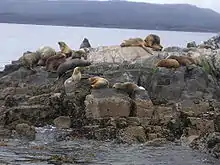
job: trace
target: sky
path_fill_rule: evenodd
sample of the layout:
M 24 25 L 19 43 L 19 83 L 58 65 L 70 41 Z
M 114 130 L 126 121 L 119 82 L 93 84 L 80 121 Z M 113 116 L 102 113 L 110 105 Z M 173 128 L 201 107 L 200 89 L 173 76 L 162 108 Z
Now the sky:
M 127 0 L 130 1 L 142 2 L 153 3 L 168 4 L 186 3 L 198 6 L 199 7 L 205 8 L 209 8 L 214 10 L 218 12 L 219 14 L 220 12 L 220 0 L 168 0 L 168 2 L 167 2 L 164 0 Z

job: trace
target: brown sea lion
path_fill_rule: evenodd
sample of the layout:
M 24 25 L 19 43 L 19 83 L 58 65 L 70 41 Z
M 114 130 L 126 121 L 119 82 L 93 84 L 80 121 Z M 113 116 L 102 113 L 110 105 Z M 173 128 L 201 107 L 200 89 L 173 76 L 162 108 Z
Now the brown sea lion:
M 91 77 L 87 80 L 89 80 L 91 84 L 91 87 L 96 89 L 105 88 L 109 88 L 109 81 L 107 79 L 97 76 L 93 77 Z
M 194 59 L 190 57 L 186 56 L 180 56 L 170 55 L 172 56 L 168 56 L 167 59 L 174 59 L 178 61 L 181 66 L 187 66 L 193 64 L 197 65 L 196 64 L 196 63 Z
M 56 52 L 58 53 L 54 56 L 49 57 L 46 62 L 46 71 L 52 72 L 56 72 L 56 71 L 60 64 L 64 63 L 66 60 L 66 56 L 60 52 Z
M 71 77 L 66 80 L 65 79 L 64 86 L 65 86 L 70 83 L 75 82 L 79 82 L 81 79 L 82 75 L 81 74 L 80 67 L 75 67 L 73 72 L 71 76 Z
M 38 53 L 34 52 L 26 51 L 28 52 L 24 52 L 23 54 L 24 55 L 19 58 L 19 61 L 21 64 L 22 65 L 26 68 L 31 70 L 34 71 L 33 67 L 34 68 L 36 65 L 37 67 L 37 64 L 40 59 L 40 55 Z
M 45 47 L 41 47 L 35 52 L 38 53 L 40 55 L 40 59 L 38 63 L 39 66 L 45 66 L 46 64 L 47 59 L 51 57 L 52 56 L 56 55 L 56 53 L 55 49 L 52 48 L 48 46 L 43 46 Z
M 85 48 L 91 48 L 91 46 L 88 39 L 86 38 L 84 38 L 80 46 L 80 49 Z
M 180 66 L 179 62 L 177 60 L 173 59 L 163 59 L 159 61 L 156 65 L 156 67 L 160 67 L 171 68 L 179 68 Z
M 153 55 L 153 53 L 150 49 L 146 47 L 145 42 L 143 39 L 139 38 L 129 38 L 128 40 L 124 40 L 120 45 L 122 47 L 141 47 L 147 52 L 152 55 Z
M 160 37 L 159 36 L 154 34 L 152 34 L 148 35 L 144 40 L 145 42 L 145 46 L 148 47 L 152 48 L 154 51 L 160 51 L 164 48 L 163 47 L 160 43 Z
M 86 60 L 80 59 L 71 59 L 71 57 L 69 58 L 67 58 L 65 62 L 59 65 L 59 67 L 57 69 L 58 76 L 57 80 L 58 79 L 62 76 L 68 71 L 74 69 L 76 67 L 83 67 L 91 65 L 91 62 Z
M 69 57 L 72 56 L 73 52 L 73 51 L 65 42 L 61 41 L 59 41 L 58 44 L 61 51 L 61 53 L 65 54 L 67 59 Z

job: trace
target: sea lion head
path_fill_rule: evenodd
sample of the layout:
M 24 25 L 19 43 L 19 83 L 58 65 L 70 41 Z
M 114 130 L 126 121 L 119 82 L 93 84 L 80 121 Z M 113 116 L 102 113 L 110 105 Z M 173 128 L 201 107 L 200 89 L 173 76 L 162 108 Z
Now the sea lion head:
M 81 68 L 79 67 L 75 67 L 74 70 L 73 74 L 74 73 L 75 74 L 79 74 L 81 70 Z
M 62 41 L 60 41 L 59 40 L 58 45 L 62 47 L 66 45 L 66 43 Z

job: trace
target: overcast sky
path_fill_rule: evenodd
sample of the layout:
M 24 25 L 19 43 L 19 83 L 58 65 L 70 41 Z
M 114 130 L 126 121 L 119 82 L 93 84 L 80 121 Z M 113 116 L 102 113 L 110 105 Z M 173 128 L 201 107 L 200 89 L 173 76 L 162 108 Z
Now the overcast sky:
M 174 3 L 186 3 L 195 5 L 199 7 L 205 8 L 209 8 L 214 10 L 218 12 L 219 14 L 220 12 L 220 0 L 168 0 L 168 2 L 165 1 L 167 0 L 127 0 L 130 1 L 145 2 L 154 3 L 158 3 L 162 4 L 167 3 L 171 4 Z

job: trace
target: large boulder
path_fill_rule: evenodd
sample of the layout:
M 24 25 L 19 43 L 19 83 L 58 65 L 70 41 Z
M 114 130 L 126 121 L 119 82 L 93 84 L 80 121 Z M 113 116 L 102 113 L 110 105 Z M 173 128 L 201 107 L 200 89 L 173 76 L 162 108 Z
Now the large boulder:
M 86 96 L 85 104 L 86 106 L 86 114 L 87 118 L 94 118 L 115 117 L 128 117 L 130 113 L 131 104 L 131 100 L 126 94 L 118 93 L 113 89 L 106 89 L 108 88 L 104 89 L 92 90 L 91 94 Z

